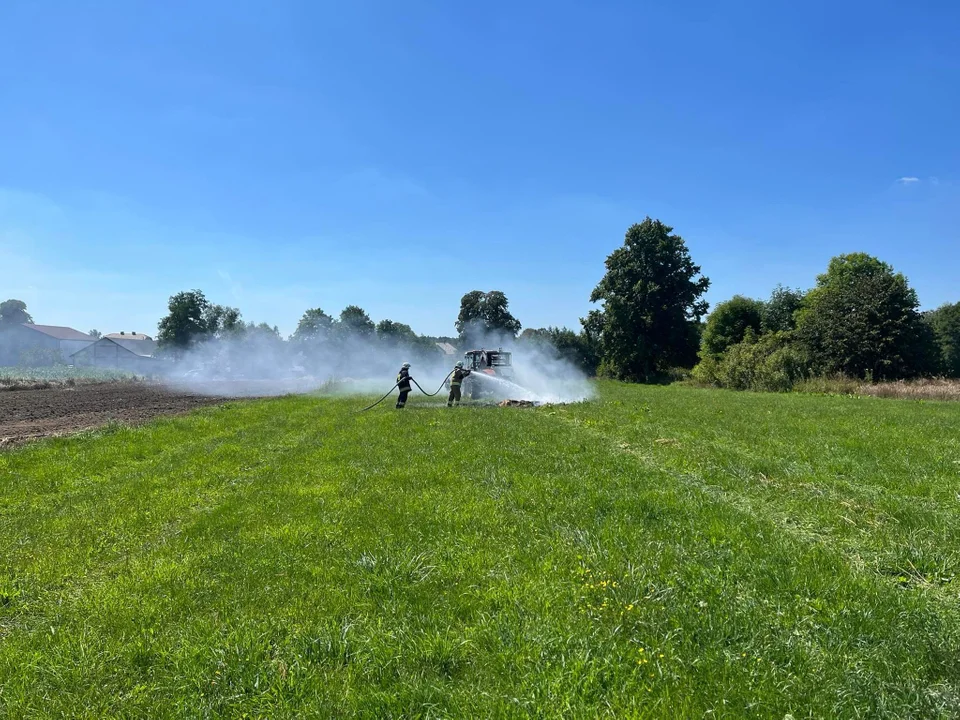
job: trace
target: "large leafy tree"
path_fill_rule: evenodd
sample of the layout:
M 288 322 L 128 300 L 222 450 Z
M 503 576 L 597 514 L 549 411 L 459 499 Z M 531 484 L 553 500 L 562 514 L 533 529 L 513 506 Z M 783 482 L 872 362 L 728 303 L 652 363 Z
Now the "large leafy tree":
M 168 314 L 159 322 L 157 341 L 160 348 L 168 351 L 181 352 L 208 334 L 211 315 L 211 304 L 200 290 L 182 291 L 168 299 Z
M 593 310 L 583 322 L 586 334 L 599 339 L 602 355 L 602 371 L 620 379 L 649 380 L 671 367 L 692 365 L 696 360 L 698 331 L 697 324 L 709 307 L 701 298 L 709 286 L 709 280 L 701 274 L 701 268 L 693 262 L 683 237 L 673 234 L 673 228 L 648 217 L 627 229 L 623 246 L 614 251 L 605 261 L 607 272 L 591 294 L 590 302 L 603 302 L 603 310 Z
M 204 312 L 205 335 L 209 337 L 226 338 L 237 338 L 245 332 L 246 326 L 241 318 L 241 312 L 236 308 L 215 304 L 209 304 Z
M 890 265 L 863 252 L 833 257 L 826 272 L 818 276 L 817 286 L 806 295 L 803 307 L 797 314 L 797 336 L 810 352 L 816 370 L 823 373 L 840 373 L 855 377 L 878 379 L 893 379 L 913 376 L 929 370 L 932 356 L 929 346 L 929 337 L 918 310 L 918 297 L 903 275 L 894 271 Z
M 5 325 L 14 325 L 26 323 L 33 323 L 33 319 L 27 311 L 26 305 L 23 301 L 15 299 L 9 299 L 0 303 L 0 326 Z
M 320 308 L 313 308 L 305 311 L 290 339 L 293 350 L 298 353 L 302 363 L 313 371 L 328 370 L 343 357 L 339 351 L 340 345 L 338 331 L 338 323 Z
M 704 356 L 719 356 L 731 346 L 743 341 L 749 330 L 759 335 L 764 311 L 764 302 L 737 295 L 729 300 L 718 304 L 709 315 L 702 336 L 702 352 Z
M 485 342 L 501 342 L 514 339 L 520 331 L 521 323 L 509 312 L 509 302 L 504 292 L 496 291 L 486 292 L 475 290 L 464 295 L 461 300 L 460 310 L 455 326 L 463 343 L 469 345 Z
M 355 305 L 349 305 L 341 312 L 339 322 L 340 329 L 348 336 L 358 338 L 369 338 L 373 336 L 375 332 L 375 325 L 365 310 Z
M 411 343 L 417 340 L 418 337 L 409 325 L 386 319 L 381 321 L 377 324 L 375 329 L 377 338 L 382 342 L 388 345 L 398 345 L 402 343 Z
M 773 291 L 770 298 L 763 306 L 761 329 L 763 333 L 790 331 L 796 328 L 796 314 L 803 304 L 804 292 L 778 285 Z
M 925 318 L 933 334 L 937 344 L 941 362 L 941 370 L 951 377 L 960 377 L 960 302 L 952 304 L 945 304 L 933 311 L 928 312 Z
M 257 323 L 249 322 L 243 325 L 242 334 L 244 339 L 256 342 L 279 345 L 284 342 L 277 326 L 271 326 L 266 322 Z
M 320 308 L 314 308 L 305 311 L 290 339 L 298 343 L 319 342 L 329 339 L 334 331 L 334 319 Z

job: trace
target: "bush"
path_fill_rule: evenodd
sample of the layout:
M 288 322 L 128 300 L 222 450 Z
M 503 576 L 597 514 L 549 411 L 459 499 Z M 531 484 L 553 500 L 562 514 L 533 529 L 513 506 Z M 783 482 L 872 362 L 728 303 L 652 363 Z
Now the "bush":
M 761 321 L 764 309 L 764 302 L 737 295 L 731 299 L 718 304 L 708 317 L 702 336 L 702 353 L 714 356 L 720 356 L 729 348 L 743 341 L 750 330 L 757 334 L 761 329 Z
M 793 343 L 789 333 L 780 332 L 767 334 L 758 339 L 749 330 L 744 341 L 733 345 L 720 357 L 706 356 L 693 371 L 693 378 L 698 382 L 728 389 L 782 392 L 790 391 L 797 382 L 809 374 L 809 359 L 802 349 Z
M 721 378 L 721 359 L 713 356 L 707 355 L 694 367 L 691 373 L 693 381 L 700 384 L 713 386 L 722 387 Z

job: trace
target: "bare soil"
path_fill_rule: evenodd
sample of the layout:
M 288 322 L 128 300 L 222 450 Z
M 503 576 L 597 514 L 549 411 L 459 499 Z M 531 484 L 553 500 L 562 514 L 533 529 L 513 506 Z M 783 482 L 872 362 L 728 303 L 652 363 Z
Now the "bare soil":
M 29 389 L 0 392 L 0 448 L 10 447 L 30 440 L 73 433 L 102 426 L 111 422 L 134 424 L 144 422 L 158 416 L 184 413 L 199 407 L 225 402 L 229 398 L 174 391 L 155 385 L 136 383 L 106 383 L 71 387 L 53 387 L 45 389 Z

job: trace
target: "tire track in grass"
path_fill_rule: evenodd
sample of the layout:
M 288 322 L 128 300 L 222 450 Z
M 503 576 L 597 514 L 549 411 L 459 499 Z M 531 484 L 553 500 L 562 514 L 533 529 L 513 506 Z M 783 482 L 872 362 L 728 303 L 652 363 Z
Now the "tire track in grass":
M 820 616 L 818 626 L 829 634 L 842 636 L 856 614 L 843 611 L 844 606 L 868 616 L 883 607 L 869 603 L 879 601 L 888 607 L 883 611 L 889 618 L 897 617 L 899 622 L 909 617 L 909 625 L 913 627 L 909 643 L 901 643 L 897 634 L 884 631 L 884 640 L 876 636 L 872 642 L 898 647 L 896 652 L 905 660 L 913 643 L 929 642 L 931 647 L 940 644 L 944 649 L 931 651 L 926 657 L 933 661 L 926 669 L 933 679 L 926 688 L 921 684 L 917 692 L 944 695 L 951 711 L 960 711 L 957 680 L 960 675 L 953 653 L 958 649 L 956 624 L 959 619 L 955 604 L 931 603 L 924 596 L 912 596 L 892 587 L 874 574 L 864 573 L 845 561 L 845 556 L 821 541 L 819 535 L 798 532 L 787 523 L 788 534 L 782 533 L 784 513 L 769 513 L 767 507 L 712 485 L 690 472 L 674 472 L 672 468 L 596 430 L 577 425 L 555 413 L 540 410 L 540 414 L 551 421 L 565 426 L 579 436 L 590 439 L 572 444 L 605 446 L 614 454 L 631 457 L 641 473 L 632 477 L 612 476 L 607 480 L 626 489 L 633 483 L 639 489 L 655 478 L 662 478 L 664 486 L 686 498 L 690 508 L 703 508 L 702 513 L 708 515 L 721 507 L 726 507 L 741 515 L 743 520 L 724 523 L 725 527 L 707 523 L 709 530 L 701 535 L 701 541 L 736 547 L 734 526 L 755 524 L 765 529 L 756 535 L 772 546 L 778 543 L 786 546 L 779 552 L 786 557 L 778 563 L 764 557 L 766 545 L 744 544 L 740 550 L 755 556 L 756 566 L 764 569 L 759 575 L 751 565 L 738 583 L 780 590 L 771 580 L 781 575 L 781 562 L 796 563 L 828 573 L 830 567 L 834 574 L 830 579 L 818 578 L 818 584 L 826 591 L 820 599 L 810 587 L 799 586 L 801 596 L 791 598 L 795 602 L 809 592 L 813 618 L 833 605 L 839 609 L 831 626 L 829 616 Z M 888 680 L 887 693 L 895 689 L 896 680 Z M 906 673 L 909 663 L 903 661 L 902 672 Z M 857 646 L 856 634 L 849 638 Z M 884 702 L 892 701 L 889 693 Z M 745 597 L 755 594 L 747 591 Z M 946 680 L 946 685 L 936 690 Z
M 289 487 L 305 480 L 310 483 L 314 478 L 302 476 L 290 471 L 303 467 L 313 454 L 317 434 L 332 429 L 338 418 L 331 414 L 324 427 L 312 425 L 284 441 L 288 451 L 275 468 L 276 482 L 246 484 L 243 489 L 220 504 L 215 511 L 196 519 L 185 533 L 150 557 L 144 557 L 136 567 L 128 568 L 119 586 L 117 599 L 128 593 L 138 593 L 152 587 L 162 587 L 151 573 L 151 558 L 165 558 L 180 564 L 173 579 L 191 580 L 198 577 L 216 581 L 239 560 L 245 563 L 244 570 L 253 569 L 255 554 L 252 546 L 244 550 L 237 550 L 237 519 L 238 514 L 246 521 L 255 522 L 251 529 L 256 532 L 284 520 L 271 512 L 257 514 L 256 519 L 246 517 L 250 510 L 272 506 L 272 498 L 282 496 Z M 355 462 L 357 454 L 354 441 L 341 435 L 324 442 L 318 449 L 326 463 L 340 463 L 350 467 Z M 121 600 L 115 611 L 127 612 Z M 343 482 L 338 480 L 336 489 L 345 489 Z M 203 612 L 202 602 L 193 610 Z M 211 640 L 217 637 L 216 626 L 212 625 L 214 631 Z
M 915 585 L 951 598 L 950 582 L 960 573 L 960 525 L 953 497 L 949 503 L 911 494 L 902 497 L 886 487 L 870 485 L 869 481 L 833 477 L 816 485 L 802 480 L 807 476 L 816 480 L 823 471 L 814 463 L 794 481 L 785 471 L 777 472 L 783 461 L 773 453 L 763 457 L 764 470 L 758 470 L 753 448 L 744 438 L 734 438 L 708 423 L 698 427 L 695 435 L 674 421 L 679 414 L 668 414 L 669 427 L 643 422 L 595 423 L 588 414 L 559 412 L 556 416 L 571 424 L 604 439 L 614 449 L 633 452 L 650 465 L 669 468 L 679 476 L 755 513 L 769 514 L 784 530 L 830 545 L 845 553 L 850 563 L 866 572 L 873 572 L 898 585 Z M 834 438 L 816 417 L 790 417 L 795 425 L 814 423 L 823 437 L 848 443 L 841 429 Z M 893 421 L 885 416 L 899 408 L 871 405 L 871 411 L 884 413 L 876 423 L 885 427 Z M 680 439 L 679 444 L 654 444 L 658 432 Z M 671 393 L 685 401 L 703 393 L 676 388 Z M 624 431 L 640 432 L 639 441 L 650 447 L 649 453 L 637 449 L 638 439 Z M 748 398 L 750 406 L 772 401 L 768 397 Z M 943 462 L 930 457 L 927 461 L 942 470 Z M 790 446 L 793 454 L 806 449 Z M 950 486 L 946 477 L 939 484 Z
M 948 708 L 953 687 L 948 656 L 957 646 L 957 627 L 923 601 L 852 572 L 830 549 L 781 532 L 777 523 L 721 501 L 703 489 L 542 411 L 387 414 L 348 422 L 344 403 L 330 403 L 315 423 L 304 403 L 276 445 L 274 459 L 164 544 L 136 557 L 88 594 L 66 598 L 57 611 L 70 623 L 54 635 L 0 650 L 7 659 L 29 657 L 19 681 L 0 697 L 49 715 L 149 716 L 373 716 L 454 715 L 479 717 L 561 713 L 582 717 L 749 716 L 936 716 L 929 691 L 939 683 Z

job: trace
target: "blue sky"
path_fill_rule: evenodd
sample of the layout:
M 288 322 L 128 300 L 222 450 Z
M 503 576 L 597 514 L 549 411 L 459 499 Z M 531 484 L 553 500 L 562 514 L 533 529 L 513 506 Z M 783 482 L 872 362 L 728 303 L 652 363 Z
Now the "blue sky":
M 517 3 L 244 1 L 6 0 L 0 5 L 0 296 L 25 299 L 37 322 L 113 331 L 153 332 L 171 293 L 201 287 L 211 300 L 240 307 L 246 319 L 277 324 L 289 334 L 305 308 L 318 306 L 334 314 L 351 302 L 428 334 L 452 334 L 460 296 L 471 289 L 503 289 L 523 326 L 576 325 L 612 251 L 629 225 L 649 215 L 675 226 L 712 282 L 712 303 L 739 293 L 765 297 L 776 283 L 809 288 L 834 254 L 855 251 L 874 253 L 907 275 L 926 307 L 960 299 L 956 276 L 960 261 L 960 3 L 952 2 L 521 2 Z

